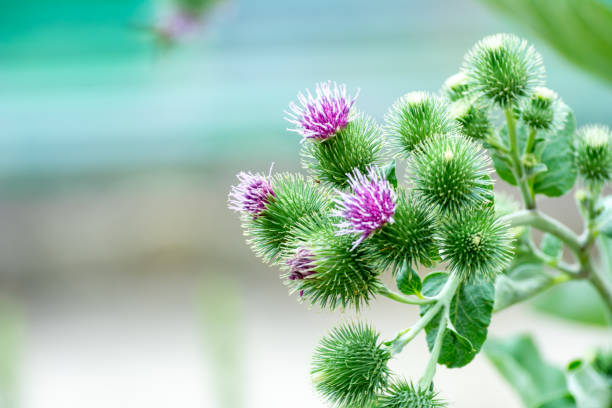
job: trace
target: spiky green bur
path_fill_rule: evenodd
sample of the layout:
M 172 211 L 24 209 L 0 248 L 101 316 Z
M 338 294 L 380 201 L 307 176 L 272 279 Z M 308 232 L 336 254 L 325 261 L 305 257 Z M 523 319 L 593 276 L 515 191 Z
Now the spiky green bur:
M 503 108 L 507 107 L 518 102 L 520 98 L 531 94 L 534 88 L 543 84 L 545 71 L 540 54 L 526 41 L 511 34 L 496 34 L 484 38 L 475 45 L 465 56 L 463 68 L 469 80 L 469 85 L 471 92 L 492 102 Z
M 435 135 L 447 133 L 455 128 L 447 110 L 448 106 L 445 101 L 438 97 L 424 92 L 412 92 L 405 95 L 395 102 L 385 117 L 386 123 L 386 133 L 395 148 L 405 156 L 412 152 L 417 145 Z
M 555 104 L 558 99 L 558 95 L 553 91 L 544 87 L 538 87 L 530 97 L 522 102 L 521 107 L 521 118 L 530 128 L 538 130 L 549 130 L 553 124 L 555 113 Z
M 603 184 L 609 180 L 612 170 L 612 154 L 611 145 L 612 134 L 609 128 L 601 125 L 589 125 L 583 127 L 577 131 L 576 137 L 575 156 L 576 164 L 580 175 L 588 182 L 598 184 Z
M 490 207 L 480 208 L 474 208 L 466 209 L 451 216 L 446 217 L 442 220 L 439 232 L 439 242 L 441 258 L 448 263 L 449 270 L 464 279 L 491 279 L 507 267 L 513 255 L 512 238 L 509 224 L 503 222 L 495 216 L 494 210 Z
M 447 79 L 444 83 L 442 87 L 442 93 L 452 102 L 459 100 L 468 95 L 469 91 L 469 87 L 468 78 L 464 71 L 460 71 Z
M 312 139 L 304 141 L 302 149 L 303 166 L 311 171 L 314 177 L 335 187 L 344 188 L 348 186 L 347 175 L 357 168 L 363 173 L 367 173 L 368 166 L 381 163 L 381 151 L 383 147 L 383 141 L 381 129 L 372 119 L 367 116 L 360 114 L 332 137 L 323 140 L 317 139 Z
M 493 130 L 489 118 L 488 113 L 486 108 L 479 106 L 474 102 L 466 98 L 455 101 L 450 108 L 451 115 L 457 123 L 460 131 L 464 135 L 477 140 L 486 140 Z
M 270 180 L 275 195 L 266 206 L 266 208 L 256 219 L 243 214 L 243 223 L 244 233 L 247 237 L 247 241 L 256 255 L 260 257 L 267 263 L 275 263 L 280 259 L 291 229 L 304 219 L 321 214 L 326 214 L 330 206 L 330 199 L 331 195 L 328 190 L 317 185 L 312 181 L 298 174 L 277 174 Z
M 433 391 L 428 389 L 422 389 L 402 379 L 403 380 L 397 380 L 390 384 L 383 394 L 379 396 L 377 408 L 443 408 L 447 406 L 446 403 L 437 398 L 437 394 Z
M 400 189 L 397 193 L 397 204 L 394 216 L 394 223 L 388 223 L 379 231 L 366 240 L 365 244 L 372 257 L 373 262 L 379 264 L 381 269 L 391 266 L 394 274 L 405 261 L 409 266 L 418 262 L 429 267 L 439 260 L 437 245 L 434 237 L 436 229 L 434 217 L 430 208 L 412 195 L 408 195 Z
M 426 203 L 436 206 L 443 212 L 447 213 L 459 211 L 462 207 L 477 205 L 491 201 L 492 182 L 489 175 L 490 159 L 477 143 L 459 135 L 441 135 L 433 138 L 419 146 L 409 163 L 409 173 L 414 185 L 415 190 L 419 192 Z
M 290 234 L 294 237 L 289 241 L 287 252 L 291 253 L 300 248 L 305 248 L 312 254 L 311 269 L 313 274 L 304 279 L 298 280 L 286 280 L 293 292 L 301 293 L 301 298 L 313 304 L 317 304 L 321 307 L 333 310 L 339 307 L 351 307 L 358 310 L 365 305 L 374 297 L 381 285 L 379 278 L 380 270 L 374 266 L 366 249 L 359 246 L 352 250 L 354 237 L 347 235 L 336 235 L 337 231 L 330 218 L 325 217 L 316 217 L 299 224 Z
M 387 364 L 391 356 L 388 350 L 378 341 L 380 335 L 368 325 L 361 323 L 357 324 L 346 324 L 333 329 L 328 336 L 322 339 L 313 356 L 312 367 L 313 382 L 317 391 L 326 399 L 336 407 L 342 408 L 371 407 L 379 393 L 386 387 L 390 373 Z

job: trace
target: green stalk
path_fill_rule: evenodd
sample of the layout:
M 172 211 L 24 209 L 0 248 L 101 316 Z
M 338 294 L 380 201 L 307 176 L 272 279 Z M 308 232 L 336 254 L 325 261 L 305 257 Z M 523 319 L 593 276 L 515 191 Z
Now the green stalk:
M 502 220 L 508 222 L 513 227 L 524 225 L 531 226 L 555 236 L 561 240 L 578 258 L 581 251 L 581 244 L 577 235 L 566 226 L 553 218 L 537 210 L 522 210 L 500 218 Z
M 446 283 L 438 295 L 429 299 L 436 301 L 419 320 L 409 329 L 402 332 L 389 344 L 391 354 L 394 355 L 399 354 L 407 344 L 419 334 L 432 320 L 442 308 L 448 307 L 452 299 L 455 294 L 460 283 L 460 279 L 456 275 L 451 274 Z M 442 319 L 446 318 L 446 314 L 443 314 Z
M 506 118 L 510 148 L 510 154 L 513 164 L 513 171 L 518 185 L 520 189 L 523 200 L 527 209 L 535 209 L 535 204 L 534 198 L 531 192 L 527 180 L 526 180 L 523 166 L 521 162 L 517 136 L 516 133 L 516 124 L 514 116 L 512 112 L 512 107 L 509 107 L 503 110 Z
M 440 354 L 443 342 L 444 335 L 448 322 L 446 316 L 445 312 L 440 320 L 440 322 L 432 350 L 424 373 L 419 382 L 420 389 L 428 389 L 432 382 L 433 378 L 435 374 L 437 362 Z M 448 306 L 446 304 L 445 311 Z
M 391 290 L 385 286 L 380 286 L 382 287 L 378 290 L 378 294 L 382 295 L 388 298 L 396 301 L 402 303 L 414 305 L 420 305 L 432 303 L 437 300 L 434 298 L 415 298 L 409 297 Z

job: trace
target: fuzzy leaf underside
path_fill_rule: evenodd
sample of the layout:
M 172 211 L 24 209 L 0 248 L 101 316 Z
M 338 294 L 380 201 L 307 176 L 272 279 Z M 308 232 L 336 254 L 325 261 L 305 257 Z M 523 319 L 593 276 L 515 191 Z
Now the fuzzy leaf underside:
M 457 293 L 451 303 L 449 316 L 453 326 L 445 330 L 441 353 L 437 363 L 443 364 L 450 368 L 462 367 L 470 363 L 479 351 L 487 336 L 487 331 L 493 309 L 494 297 L 494 288 L 492 283 L 484 281 L 465 281 L 459 287 Z M 423 282 L 422 293 L 427 296 L 434 296 L 441 290 L 448 278 L 448 274 L 441 272 L 429 274 Z M 440 312 L 426 327 L 426 337 L 429 349 L 431 350 L 436 337 L 442 312 Z M 425 305 L 420 308 L 422 316 L 431 305 Z

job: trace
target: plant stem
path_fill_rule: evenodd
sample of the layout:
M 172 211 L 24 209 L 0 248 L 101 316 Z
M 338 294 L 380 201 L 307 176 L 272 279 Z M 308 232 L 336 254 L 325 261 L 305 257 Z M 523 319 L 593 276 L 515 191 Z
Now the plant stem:
M 514 169 L 513 170 L 517 183 L 520 189 L 523 200 L 527 209 L 535 209 L 535 202 L 526 179 L 524 169 L 520 157 L 517 134 L 516 133 L 516 123 L 511 106 L 505 109 L 504 109 L 507 124 L 510 149 L 510 156 L 512 160 Z
M 525 151 L 526 154 L 532 153 L 535 143 L 535 139 L 537 131 L 533 128 L 531 128 L 529 133 Z
M 460 283 L 460 279 L 455 274 L 451 274 L 439 294 L 432 298 L 435 302 L 415 324 L 408 330 L 403 331 L 390 345 L 392 355 L 399 354 L 408 343 L 418 335 L 420 331 L 424 329 L 427 324 L 436 316 L 441 309 L 449 305 Z M 445 319 L 444 313 L 441 318 Z
M 415 298 L 409 297 L 391 290 L 385 286 L 383 286 L 378 290 L 378 294 L 382 295 L 388 298 L 396 301 L 402 303 L 414 305 L 420 305 L 433 303 L 437 300 L 434 298 Z
M 506 216 L 500 218 L 500 219 L 508 222 L 514 227 L 524 225 L 532 226 L 544 232 L 548 232 L 558 238 L 578 257 L 580 256 L 581 248 L 580 240 L 576 234 L 566 226 L 553 218 L 537 210 L 522 210 Z
M 436 371 L 436 367 L 443 343 L 444 333 L 446 329 L 448 323 L 445 312 L 443 313 L 440 322 L 432 350 L 424 373 L 419 382 L 420 389 L 428 389 L 431 384 Z M 445 309 L 449 306 L 445 305 Z

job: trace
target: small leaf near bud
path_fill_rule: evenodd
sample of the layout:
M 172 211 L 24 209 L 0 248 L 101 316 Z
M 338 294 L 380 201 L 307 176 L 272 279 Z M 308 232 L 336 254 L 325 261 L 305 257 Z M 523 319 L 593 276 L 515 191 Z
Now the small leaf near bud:
M 393 160 L 391 162 L 383 167 L 382 166 L 382 170 L 386 180 L 395 188 L 397 188 L 398 184 L 398 182 L 396 172 L 396 162 L 397 161 Z
M 420 291 L 422 287 L 422 283 L 420 278 L 416 271 L 405 261 L 401 268 L 396 275 L 396 284 L 399 290 L 406 295 L 410 295 L 414 294 L 420 297 Z

